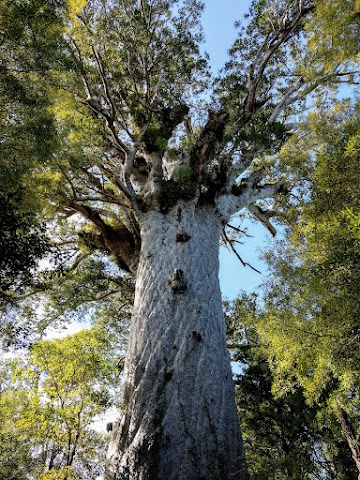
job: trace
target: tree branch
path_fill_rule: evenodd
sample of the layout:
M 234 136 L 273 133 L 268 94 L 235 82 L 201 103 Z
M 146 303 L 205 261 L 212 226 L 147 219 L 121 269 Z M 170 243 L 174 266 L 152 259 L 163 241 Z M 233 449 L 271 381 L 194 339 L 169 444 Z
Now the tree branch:
M 225 229 L 223 231 L 223 235 L 226 243 L 242 264 L 245 268 L 247 266 L 249 267 L 256 272 L 260 274 L 262 273 L 250 264 L 249 263 L 244 261 L 239 254 L 236 249 L 234 245 L 233 246 L 233 242 L 227 235 Z
M 109 290 L 96 297 L 83 300 L 84 302 L 88 303 L 101 301 L 108 297 L 118 293 L 122 293 L 122 289 L 120 287 L 119 289 L 115 289 Z
M 271 122 L 275 121 L 280 114 L 283 110 L 283 109 L 292 104 L 297 100 L 298 96 L 294 97 L 293 98 L 294 93 L 298 91 L 304 83 L 304 80 L 302 76 L 289 88 L 289 89 L 280 101 L 278 102 L 268 120 L 270 122 Z
M 102 241 L 101 242 L 102 247 L 115 255 L 118 261 L 119 266 L 124 270 L 135 274 L 139 258 L 139 248 L 132 232 L 123 224 L 114 227 L 105 223 L 98 212 L 86 205 L 81 204 L 74 201 L 70 201 L 67 206 L 78 212 L 95 225 L 100 232 Z
M 254 203 L 247 206 L 247 210 L 259 221 L 262 223 L 262 224 L 271 234 L 274 238 L 276 235 L 276 230 L 274 226 L 270 223 L 270 218 L 277 214 L 275 213 L 277 212 L 271 211 L 272 210 L 266 211 L 262 210 L 259 206 Z
M 270 198 L 276 194 L 287 190 L 282 181 L 273 183 L 260 185 L 259 183 L 265 174 L 265 171 L 262 169 L 252 173 L 248 178 L 242 180 L 239 186 L 235 186 L 232 192 L 223 194 L 218 197 L 217 204 L 218 211 L 226 221 L 234 214 L 242 209 L 254 204 L 258 200 Z
M 256 112 L 265 102 L 256 102 L 256 96 L 258 88 L 264 76 L 265 71 L 271 59 L 277 50 L 290 39 L 304 17 L 314 9 L 312 5 L 308 7 L 304 7 L 303 3 L 299 4 L 299 11 L 292 20 L 283 22 L 283 28 L 276 30 L 274 28 L 275 34 L 271 39 L 271 31 L 266 35 L 253 62 L 248 69 L 247 76 L 247 95 L 244 102 L 242 112 L 240 116 L 234 125 L 233 133 L 235 133 L 245 126 L 251 119 Z
M 225 130 L 229 120 L 230 116 L 228 112 L 223 110 L 217 112 L 209 111 L 208 121 L 203 128 L 195 145 L 190 152 L 190 165 L 194 182 L 198 189 L 201 184 L 206 166 L 214 159 L 224 138 Z
M 77 62 L 80 68 L 81 76 L 84 86 L 86 94 L 88 98 L 92 98 L 93 96 L 89 81 L 86 74 L 86 69 L 85 69 L 81 53 L 81 51 L 76 42 L 74 38 L 71 38 L 71 42 L 75 49 L 77 53 Z
M 238 233 L 239 233 L 247 237 L 248 238 L 253 238 L 253 236 L 248 234 L 246 231 L 234 226 L 229 223 L 226 226 L 232 229 Z
M 67 271 L 70 272 L 76 270 L 80 263 L 88 257 L 88 254 L 83 254 L 79 253 L 73 262 L 70 267 L 67 268 Z
M 103 85 L 106 100 L 107 100 L 110 105 L 111 109 L 111 113 L 110 117 L 113 122 L 115 119 L 116 112 L 116 108 L 110 91 L 108 82 L 102 58 L 99 52 L 92 46 L 92 50 L 96 60 L 98 69 Z
M 230 192 L 234 185 L 236 181 L 237 177 L 247 170 L 253 161 L 259 153 L 258 149 L 254 147 L 251 152 L 248 152 L 244 154 L 241 154 L 239 159 L 232 165 L 229 173 L 226 182 L 224 190 Z
M 60 163 L 58 161 L 57 165 L 60 170 L 62 174 L 65 178 L 69 184 L 72 192 L 73 197 L 73 201 L 77 199 L 77 195 L 75 187 L 70 177 Z
M 115 176 L 113 172 L 103 165 L 99 163 L 98 166 L 100 170 L 104 173 L 109 180 L 114 185 L 119 188 L 120 191 L 124 193 L 127 198 L 131 201 L 133 201 L 135 196 L 136 196 L 135 192 L 131 192 L 117 176 Z

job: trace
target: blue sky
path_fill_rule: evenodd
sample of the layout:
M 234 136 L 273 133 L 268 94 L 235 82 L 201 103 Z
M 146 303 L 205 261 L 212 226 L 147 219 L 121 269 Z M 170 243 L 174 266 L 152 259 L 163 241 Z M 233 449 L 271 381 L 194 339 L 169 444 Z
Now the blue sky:
M 223 296 L 229 299 L 236 298 L 242 289 L 248 292 L 253 292 L 262 282 L 266 273 L 266 264 L 259 259 L 261 252 L 265 250 L 272 238 L 268 232 L 259 224 L 255 224 L 251 222 L 245 222 L 248 227 L 248 232 L 252 237 L 244 240 L 245 244 L 236 246 L 239 254 L 244 261 L 249 263 L 261 272 L 261 274 L 257 273 L 248 266 L 244 267 L 232 252 L 228 251 L 225 247 L 220 247 L 220 285 Z
M 248 10 L 251 1 L 233 0 L 205 0 L 205 10 L 202 18 L 202 22 L 206 39 L 206 49 L 210 56 L 211 64 L 215 72 L 225 64 L 227 57 L 227 51 L 232 44 L 236 36 L 236 31 L 234 27 L 234 22 L 243 18 L 244 15 Z
M 212 68 L 214 73 L 223 67 L 228 57 L 227 52 L 236 37 L 236 31 L 234 25 L 235 21 L 243 18 L 249 7 L 251 1 L 231 0 L 205 0 L 205 10 L 203 16 L 203 24 L 206 40 L 205 49 L 209 53 Z M 263 276 L 255 272 L 248 267 L 243 267 L 233 253 L 222 247 L 220 251 L 220 280 L 222 292 L 224 296 L 231 299 L 237 296 L 241 290 L 252 291 L 261 283 Z M 253 238 L 246 239 L 245 244 L 238 246 L 238 251 L 243 260 L 250 263 L 264 274 L 266 270 L 266 266 L 258 260 L 261 251 L 269 241 L 269 235 L 264 228 L 248 221 L 246 225 Z

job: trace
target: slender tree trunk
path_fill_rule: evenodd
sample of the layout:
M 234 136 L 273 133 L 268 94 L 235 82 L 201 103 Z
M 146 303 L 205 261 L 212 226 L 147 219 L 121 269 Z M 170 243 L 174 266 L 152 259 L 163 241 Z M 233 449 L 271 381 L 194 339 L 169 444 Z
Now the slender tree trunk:
M 339 406 L 337 410 L 338 418 L 350 449 L 352 454 L 353 459 L 356 465 L 357 469 L 359 473 L 358 476 L 359 480 L 360 480 L 360 451 L 359 444 L 354 433 L 351 422 L 346 412 L 343 408 Z
M 242 444 L 234 398 L 234 389 L 228 353 L 226 347 L 225 329 L 218 278 L 218 249 L 221 225 L 214 208 L 195 208 L 193 204 L 182 202 L 166 214 L 152 211 L 147 214 L 142 225 L 142 248 L 137 277 L 135 300 L 128 351 L 125 364 L 121 401 L 122 417 L 114 426 L 108 457 L 107 480 L 212 480 L 247 479 L 242 449 Z

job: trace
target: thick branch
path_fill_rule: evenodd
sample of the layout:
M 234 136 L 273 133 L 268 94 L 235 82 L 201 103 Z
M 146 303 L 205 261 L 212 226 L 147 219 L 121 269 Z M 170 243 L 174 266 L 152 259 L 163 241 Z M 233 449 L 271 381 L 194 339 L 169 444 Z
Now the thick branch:
M 251 151 L 241 155 L 239 159 L 232 165 L 225 184 L 224 191 L 230 192 L 235 184 L 237 178 L 248 169 L 252 162 L 256 157 L 258 153 L 258 149 L 254 147 Z
M 118 261 L 119 266 L 126 271 L 133 273 L 136 272 L 139 256 L 139 249 L 132 233 L 123 225 L 113 227 L 105 223 L 98 213 L 88 206 L 72 201 L 67 206 L 78 212 L 93 223 L 101 233 L 101 237 L 104 248 L 115 255 Z
M 121 192 L 125 194 L 126 197 L 130 200 L 131 204 L 137 213 L 136 196 L 136 194 L 132 188 L 130 189 L 126 186 L 124 184 L 110 169 L 99 163 L 98 166 L 99 168 L 109 180 L 112 183 L 117 187 L 118 187 Z
M 283 182 L 277 182 L 269 184 L 265 184 L 261 185 L 260 182 L 265 173 L 262 169 L 258 171 L 254 172 L 246 179 L 241 182 L 239 186 L 235 187 L 231 193 L 227 193 L 220 195 L 217 201 L 217 207 L 219 212 L 226 221 L 235 213 L 254 204 L 259 200 L 270 198 L 276 194 L 286 191 Z
M 203 128 L 195 145 L 192 149 L 190 155 L 190 166 L 192 170 L 193 179 L 197 187 L 199 187 L 202 181 L 206 166 L 215 158 L 218 152 L 224 138 L 225 132 L 230 116 L 228 112 L 221 110 L 222 111 L 214 112 L 210 111 L 207 123 Z
M 262 210 L 259 206 L 255 204 L 252 204 L 247 206 L 247 210 L 259 221 L 260 221 L 265 228 L 270 232 L 273 237 L 275 237 L 276 233 L 276 229 L 275 228 L 270 222 L 270 218 L 274 216 L 277 213 L 271 210 L 267 211 Z

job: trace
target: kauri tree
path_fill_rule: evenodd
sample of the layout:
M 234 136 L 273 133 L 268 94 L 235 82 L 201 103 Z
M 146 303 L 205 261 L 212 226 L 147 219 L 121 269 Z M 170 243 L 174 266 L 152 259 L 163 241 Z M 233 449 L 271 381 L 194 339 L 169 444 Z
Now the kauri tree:
M 311 16 L 319 12 L 316 22 L 324 18 L 321 13 L 327 1 L 313 2 L 309 0 L 253 1 L 245 29 L 239 27 L 239 35 L 230 51 L 230 59 L 220 78 L 211 80 L 199 47 L 202 37 L 199 19 L 203 6 L 199 0 L 84 0 L 79 2 L 69 1 L 63 15 L 63 38 L 67 72 L 51 69 L 47 78 L 57 125 L 59 147 L 43 171 L 50 197 L 48 220 L 54 212 L 61 225 L 62 245 L 71 245 L 76 259 L 62 271 L 74 272 L 96 252 L 106 256 L 122 271 L 98 297 L 104 297 L 134 278 L 136 284 L 134 305 L 120 401 L 120 419 L 114 423 L 107 464 L 106 479 L 243 479 L 247 476 L 234 396 L 233 381 L 227 349 L 218 276 L 219 238 L 233 215 L 245 208 L 274 233 L 270 220 L 290 189 L 271 158 L 291 134 L 296 116 L 308 103 L 308 95 L 317 91 L 320 101 L 333 79 L 353 80 L 354 74 L 344 58 L 327 56 L 327 62 L 313 41 L 318 33 Z M 347 25 L 356 30 L 356 16 L 349 15 L 349 23 L 338 25 L 337 36 L 343 35 Z

